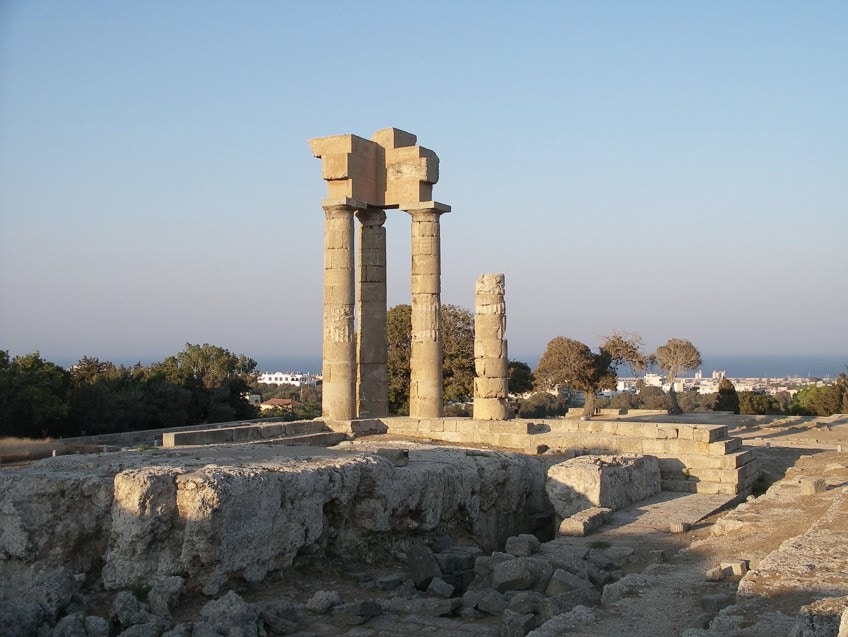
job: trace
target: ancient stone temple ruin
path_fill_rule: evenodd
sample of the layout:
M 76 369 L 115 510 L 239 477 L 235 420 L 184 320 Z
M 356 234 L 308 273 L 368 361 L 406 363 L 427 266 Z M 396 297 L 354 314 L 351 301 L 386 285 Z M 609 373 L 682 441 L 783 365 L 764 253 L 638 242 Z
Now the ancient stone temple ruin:
M 328 197 L 321 203 L 325 212 L 323 322 L 323 416 L 334 421 L 388 416 L 386 313 L 386 209 L 401 209 L 411 215 L 412 265 L 412 331 L 410 416 L 428 418 L 441 417 L 443 392 L 440 312 L 441 300 L 440 216 L 451 207 L 432 200 L 432 187 L 438 180 L 438 158 L 433 151 L 416 145 L 416 136 L 394 128 L 377 131 L 370 140 L 349 134 L 309 139 L 312 153 L 322 161 L 322 177 L 327 181 Z M 360 221 L 358 263 L 354 253 L 354 216 Z
M 393 636 L 423 633 L 489 635 L 563 634 L 562 623 L 609 606 L 630 602 L 631 590 L 656 587 L 640 573 L 623 574 L 624 563 L 659 566 L 657 551 L 618 545 L 633 533 L 678 535 L 716 510 L 751 494 L 759 462 L 722 421 L 656 422 L 653 414 L 606 414 L 595 420 L 513 418 L 508 398 L 508 357 L 504 274 L 480 274 L 475 286 L 473 417 L 443 417 L 440 217 L 451 208 L 431 199 L 439 174 L 438 157 L 408 133 L 390 127 L 367 139 L 345 134 L 309 140 L 326 182 L 323 301 L 323 419 L 297 421 L 270 419 L 88 437 L 100 452 L 49 457 L 16 470 L 0 471 L 0 634 L 121 635 L 304 634 Z M 388 416 L 386 218 L 391 210 L 404 210 L 411 216 L 411 308 L 410 416 Z M 804 482 L 804 497 L 824 493 L 824 481 Z M 324 589 L 329 571 L 347 587 L 341 592 Z M 610 532 L 589 551 L 584 534 Z M 673 579 L 674 603 L 679 604 L 678 579 Z M 672 634 L 661 629 L 632 634 Z

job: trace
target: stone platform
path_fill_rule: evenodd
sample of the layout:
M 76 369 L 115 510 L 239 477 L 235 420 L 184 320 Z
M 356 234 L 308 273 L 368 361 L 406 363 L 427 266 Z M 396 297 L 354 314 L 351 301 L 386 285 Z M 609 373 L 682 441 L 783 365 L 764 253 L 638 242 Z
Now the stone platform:
M 342 438 L 384 433 L 395 436 L 473 446 L 487 446 L 535 455 L 543 453 L 562 456 L 635 454 L 657 456 L 660 465 L 662 490 L 666 491 L 737 496 L 741 499 L 749 495 L 759 474 L 759 466 L 753 452 L 742 449 L 742 439 L 728 436 L 728 425 L 684 422 L 671 423 L 606 420 L 547 419 L 492 421 L 467 418 L 442 418 L 424 419 L 404 417 L 343 421 L 322 420 L 249 424 L 198 431 L 163 433 L 163 447 L 241 442 L 273 442 L 277 444 L 332 444 Z

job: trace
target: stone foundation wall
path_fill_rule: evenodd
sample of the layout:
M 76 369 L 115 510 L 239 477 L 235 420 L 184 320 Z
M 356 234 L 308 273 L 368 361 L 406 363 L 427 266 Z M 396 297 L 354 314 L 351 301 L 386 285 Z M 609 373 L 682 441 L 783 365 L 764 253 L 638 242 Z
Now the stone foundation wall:
M 356 555 L 364 561 L 404 547 L 404 543 L 450 532 L 472 540 L 490 552 L 503 544 L 507 537 L 529 530 L 546 506 L 544 464 L 518 454 L 442 449 L 412 444 L 407 466 L 397 466 L 373 450 L 310 450 L 308 455 L 293 455 L 271 446 L 193 447 L 184 451 L 159 449 L 92 456 L 85 455 L 48 458 L 23 469 L 0 472 L 0 574 L 51 564 L 62 564 L 91 581 L 101 580 L 107 591 L 130 588 L 156 577 L 179 575 L 206 594 L 217 595 L 231 578 L 255 583 L 311 555 Z
M 741 439 L 729 437 L 727 425 L 675 423 L 671 424 L 596 420 L 583 421 L 566 419 L 520 420 L 487 422 L 461 418 L 432 420 L 405 418 L 390 418 L 382 420 L 390 434 L 425 438 L 454 443 L 479 445 L 483 444 L 535 454 L 548 451 L 569 456 L 634 454 L 656 456 L 659 460 L 663 490 L 685 492 L 747 496 L 759 474 L 759 467 L 752 452 L 742 449 Z

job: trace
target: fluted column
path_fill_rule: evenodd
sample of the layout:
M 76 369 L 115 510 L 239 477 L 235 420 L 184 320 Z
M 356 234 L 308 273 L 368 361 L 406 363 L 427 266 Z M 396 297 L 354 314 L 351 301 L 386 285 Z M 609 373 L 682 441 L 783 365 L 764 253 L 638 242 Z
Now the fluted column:
M 411 230 L 412 246 L 411 253 L 412 265 L 411 348 L 410 371 L 410 416 L 421 418 L 438 418 L 443 416 L 443 380 L 440 308 L 440 275 L 441 271 L 440 252 L 440 215 L 451 209 L 447 206 L 430 202 L 419 208 L 407 209 L 412 218 Z
M 370 208 L 366 210 L 359 210 L 356 215 L 360 222 L 357 291 L 357 317 L 359 333 L 357 348 L 357 412 L 359 418 L 374 418 L 388 415 L 387 337 L 386 329 L 387 309 L 386 274 L 386 231 L 385 226 L 386 214 L 382 209 Z
M 323 368 L 322 417 L 334 420 L 350 420 L 356 417 L 355 390 L 355 366 L 356 357 L 354 323 L 355 286 L 354 279 L 354 232 L 353 217 L 357 209 L 366 207 L 346 199 L 335 201 L 325 201 L 322 205 L 325 212 L 324 245 L 323 330 Z

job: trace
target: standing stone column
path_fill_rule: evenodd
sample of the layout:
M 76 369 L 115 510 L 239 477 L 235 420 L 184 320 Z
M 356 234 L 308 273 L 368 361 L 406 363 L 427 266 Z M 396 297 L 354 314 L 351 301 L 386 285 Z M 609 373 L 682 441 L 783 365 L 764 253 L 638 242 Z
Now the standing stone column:
M 387 311 L 386 270 L 386 230 L 384 226 L 387 214 L 381 209 L 370 208 L 365 210 L 359 210 L 356 215 L 360 222 L 359 235 L 359 263 L 357 287 L 359 336 L 357 347 L 357 412 L 359 418 L 372 418 L 388 416 L 387 337 L 386 327 Z
M 329 200 L 322 203 L 325 212 L 324 245 L 323 330 L 323 368 L 322 417 L 334 420 L 350 420 L 355 418 L 355 367 L 354 308 L 355 296 L 354 273 L 354 235 L 353 216 L 357 209 L 364 208 L 351 200 L 346 199 L 337 201 Z
M 503 274 L 485 274 L 478 277 L 476 283 L 474 355 L 475 359 L 474 401 L 473 418 L 479 420 L 507 420 L 511 415 L 508 400 L 508 368 L 507 343 L 504 338 L 506 326 L 506 315 L 504 297 L 504 286 L 505 280 Z
M 412 295 L 411 318 L 410 399 L 409 416 L 419 418 L 439 418 L 443 416 L 443 383 L 441 326 L 440 315 L 440 214 L 450 211 L 450 207 L 434 202 L 425 202 L 418 208 L 406 208 L 412 218 L 411 238 L 412 242 L 411 254 L 412 266 L 411 287 Z

